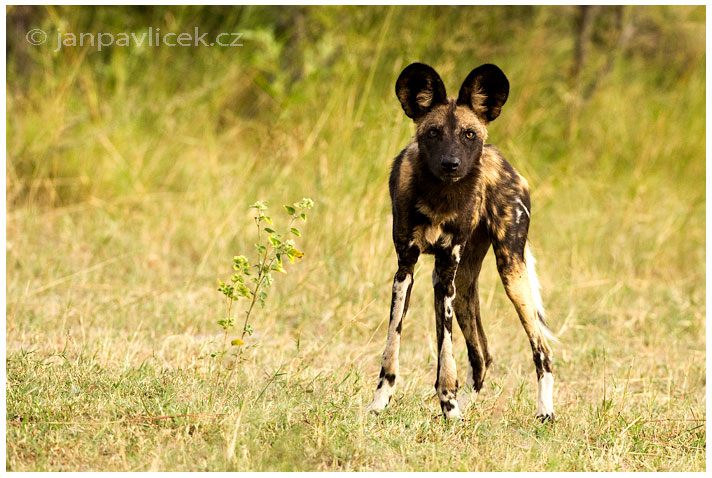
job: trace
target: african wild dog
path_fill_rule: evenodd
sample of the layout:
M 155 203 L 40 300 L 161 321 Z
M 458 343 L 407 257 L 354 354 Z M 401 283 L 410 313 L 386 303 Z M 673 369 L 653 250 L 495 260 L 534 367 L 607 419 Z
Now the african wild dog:
M 396 83 L 396 94 L 406 115 L 415 121 L 417 128 L 414 139 L 394 160 L 389 183 L 393 216 L 393 237 L 399 267 L 394 277 L 388 334 L 377 389 L 369 409 L 376 413 L 384 409 L 391 399 L 398 372 L 398 356 L 402 323 L 407 311 L 413 279 L 414 267 L 421 253 L 435 255 L 435 265 L 432 276 L 434 290 L 438 353 L 436 389 L 445 418 L 457 418 L 470 401 L 470 394 L 480 392 L 491 359 L 480 315 L 478 293 L 478 277 L 482 262 L 490 246 L 494 249 L 497 267 L 507 293 L 514 305 L 531 344 L 538 381 L 536 416 L 545 421 L 554 419 L 551 351 L 546 338 L 553 338 L 545 325 L 538 282 L 527 240 L 530 217 L 530 199 L 527 182 L 500 154 L 494 146 L 485 143 L 488 123 L 497 118 L 509 92 L 509 81 L 497 66 L 486 64 L 474 69 L 464 81 L 457 98 L 447 98 L 443 82 L 435 70 L 425 64 L 415 63 L 404 69 Z M 468 360 L 467 385 L 457 399 L 458 383 L 452 348 L 452 321 L 454 313 L 466 340 Z

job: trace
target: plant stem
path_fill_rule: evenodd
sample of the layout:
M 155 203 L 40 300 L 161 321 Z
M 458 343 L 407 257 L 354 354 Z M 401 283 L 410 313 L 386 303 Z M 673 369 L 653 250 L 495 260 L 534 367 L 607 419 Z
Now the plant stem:
M 270 270 L 276 259 L 276 253 L 272 256 L 268 264 L 267 263 L 270 248 L 275 249 L 268 243 L 263 256 L 258 253 L 258 274 L 249 308 L 246 313 L 241 335 L 240 340 L 243 340 L 247 332 L 246 328 L 249 322 L 249 319 L 257 299 L 261 287 L 267 274 Z M 235 356 L 232 367 L 230 370 L 230 376 L 236 366 L 238 359 L 242 352 L 242 349 L 238 349 L 238 352 Z M 258 217 L 254 217 L 257 228 L 258 238 L 258 243 L 260 243 L 261 230 Z M 289 230 L 297 217 L 292 216 L 288 224 L 287 229 Z M 227 330 L 226 328 L 225 343 L 226 347 L 227 335 Z M 229 307 L 233 304 L 230 303 Z
M 246 333 L 246 328 L 249 322 L 250 316 L 256 302 L 260 288 L 264 280 L 265 275 L 265 270 L 269 271 L 276 257 L 274 255 L 266 269 L 262 266 L 266 263 L 269 253 L 270 244 L 268 244 L 265 249 L 264 258 L 258 253 L 258 265 L 259 267 L 257 280 L 250 305 L 246 313 L 241 335 L 240 339 L 243 340 Z M 237 361 L 243 349 L 238 349 L 238 352 L 235 356 L 230 373 L 231 374 L 237 364 Z M 258 244 L 260 237 L 260 231 L 259 220 L 255 217 L 258 233 Z
M 261 270 L 258 276 L 258 281 L 256 284 L 255 288 L 250 306 L 247 312 L 242 332 L 241 339 L 243 339 L 246 332 L 246 327 L 248 323 L 249 318 L 255 304 L 258 294 L 259 290 L 261 286 L 265 276 Z M 269 271 L 277 256 L 273 256 L 269 264 L 266 269 Z M 265 262 L 267 259 L 267 253 L 265 253 Z
M 227 323 L 225 329 L 224 339 L 223 350 L 223 355 L 224 355 L 227 345 L 227 340 L 229 331 L 231 324 L 231 311 L 233 300 L 232 298 L 228 298 L 228 310 Z M 221 357 L 221 361 L 222 363 L 222 359 Z

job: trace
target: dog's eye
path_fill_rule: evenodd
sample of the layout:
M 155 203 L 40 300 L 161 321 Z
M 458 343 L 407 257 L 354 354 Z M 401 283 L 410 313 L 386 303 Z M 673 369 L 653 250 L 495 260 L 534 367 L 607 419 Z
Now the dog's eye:
M 432 138 L 434 138 L 438 136 L 438 134 L 439 134 L 437 129 L 433 128 L 428 131 L 428 135 Z
M 475 133 L 473 131 L 469 130 L 465 132 L 465 137 L 468 139 L 473 139 L 475 137 Z

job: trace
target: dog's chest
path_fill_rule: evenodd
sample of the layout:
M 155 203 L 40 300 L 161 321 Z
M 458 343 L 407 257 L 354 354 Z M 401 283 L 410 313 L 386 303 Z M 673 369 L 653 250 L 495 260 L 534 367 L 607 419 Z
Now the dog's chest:
M 457 211 L 445 212 L 436 212 L 423 201 L 418 201 L 415 206 L 416 210 L 423 216 L 424 220 L 421 224 L 418 224 L 413 227 L 411 235 L 411 243 L 418 246 L 420 250 L 426 253 L 434 246 L 445 247 L 451 247 L 454 235 L 453 226 L 457 222 L 458 216 Z
M 423 225 L 417 226 L 413 229 L 411 243 L 417 246 L 423 253 L 428 253 L 436 244 L 442 247 L 449 247 L 452 242 L 452 235 L 443 231 L 441 223 L 436 225 Z

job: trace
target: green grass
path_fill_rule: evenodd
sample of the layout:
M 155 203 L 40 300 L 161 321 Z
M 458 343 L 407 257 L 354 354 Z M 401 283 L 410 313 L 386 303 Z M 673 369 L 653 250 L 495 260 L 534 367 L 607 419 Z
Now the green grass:
M 636 33 L 621 45 L 610 9 L 599 11 L 585 67 L 577 79 L 569 76 L 574 46 L 574 7 L 380 8 L 75 8 L 14 7 L 8 10 L 7 152 L 6 469 L 11 471 L 68 470 L 435 470 L 702 471 L 706 468 L 705 393 L 705 7 L 625 8 L 621 20 Z M 500 65 L 512 83 L 511 95 L 488 137 L 532 185 L 532 239 L 551 327 L 563 343 L 554 346 L 556 424 L 542 427 L 534 418 L 535 376 L 527 339 L 498 279 L 492 256 L 486 258 L 480 282 L 482 313 L 495 360 L 482 393 L 464 423 L 444 423 L 434 396 L 435 341 L 429 257 L 419 263 L 401 348 L 401 374 L 392 405 L 377 418 L 364 413 L 376 383 L 386 331 L 390 286 L 396 263 L 391 241 L 387 178 L 391 160 L 408 141 L 413 129 L 392 92 L 396 76 L 412 60 L 434 65 L 452 96 L 469 70 L 486 61 Z M 265 309 L 257 310 L 246 359 L 227 382 L 209 355 L 222 344 L 222 331 L 215 323 L 224 313 L 216 279 L 229 276 L 232 256 L 249 252 L 255 240 L 248 204 L 264 198 L 276 207 L 304 196 L 316 201 L 299 243 L 306 256 L 277 279 Z M 31 27 L 69 31 L 140 31 L 150 25 L 179 31 L 245 31 L 245 46 L 241 50 L 116 48 L 100 52 L 32 47 L 23 38 Z M 463 337 L 455 333 L 455 352 L 461 378 L 466 367 Z

